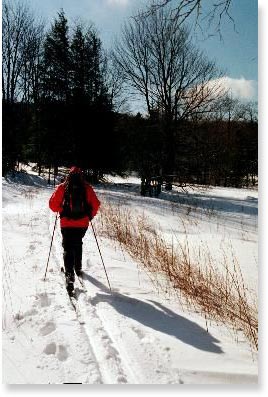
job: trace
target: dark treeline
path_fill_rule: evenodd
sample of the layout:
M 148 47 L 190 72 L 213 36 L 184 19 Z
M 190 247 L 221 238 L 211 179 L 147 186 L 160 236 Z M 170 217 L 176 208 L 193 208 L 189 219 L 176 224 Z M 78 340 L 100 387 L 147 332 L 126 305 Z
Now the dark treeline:
M 229 121 L 225 120 L 204 120 L 196 122 L 187 121 L 174 127 L 175 163 L 175 174 L 171 175 L 171 180 L 178 185 L 196 184 L 230 186 L 240 187 L 245 186 L 252 186 L 257 183 L 258 167 L 258 126 L 256 121 L 240 120 Z M 127 170 L 136 170 L 140 176 L 151 177 L 162 175 L 164 179 L 169 179 L 167 175 L 163 175 L 162 168 L 165 161 L 165 137 L 164 126 L 160 123 L 149 118 L 145 119 L 138 114 L 137 116 L 123 115 L 118 116 L 116 126 L 117 134 L 120 138 L 121 157 Z
M 15 169 L 19 163 L 36 163 L 40 174 L 44 166 L 49 169 L 49 179 L 58 172 L 58 167 L 78 164 L 96 181 L 105 173 L 126 174 L 134 170 L 143 178 L 159 177 L 163 180 L 170 178 L 174 182 L 182 185 L 191 183 L 236 186 L 255 184 L 257 180 L 257 120 L 254 104 L 242 104 L 225 93 L 215 83 L 221 76 L 214 63 L 207 60 L 201 52 L 192 46 L 187 30 L 177 26 L 170 26 L 174 21 L 167 19 L 162 11 L 157 15 L 136 17 L 123 31 L 122 42 L 117 44 L 113 53 L 108 57 L 93 26 L 78 22 L 71 28 L 63 10 L 58 13 L 49 30 L 45 31 L 44 24 L 33 15 L 28 7 L 21 2 L 3 1 L 3 81 L 2 86 L 3 108 L 3 174 Z M 145 98 L 148 116 L 134 115 L 120 111 L 118 106 L 124 93 L 130 94 L 129 86 Z M 161 51 L 162 46 L 169 51 Z M 206 81 L 214 81 L 209 86 Z M 147 32 L 153 32 L 152 38 Z

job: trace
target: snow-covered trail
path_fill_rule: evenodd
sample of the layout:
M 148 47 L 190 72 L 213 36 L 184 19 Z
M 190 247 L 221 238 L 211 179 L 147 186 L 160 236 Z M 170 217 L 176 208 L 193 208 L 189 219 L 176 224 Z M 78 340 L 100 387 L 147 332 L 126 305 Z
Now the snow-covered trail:
M 154 290 L 149 278 L 126 253 L 112 241 L 99 237 L 99 241 L 112 288 L 110 292 L 92 232 L 88 231 L 84 240 L 83 257 L 85 292 L 77 282 L 78 303 L 83 323 L 79 322 L 66 293 L 60 268 L 62 263 L 61 233 L 57 224 L 47 279 L 43 280 L 55 215 L 48 210 L 47 203 L 52 191 L 47 189 L 3 182 L 3 383 L 46 383 L 162 384 L 175 383 L 257 383 L 257 361 L 242 337 L 237 343 L 226 329 L 211 324 L 207 332 L 204 319 L 196 313 L 185 313 L 171 295 L 163 295 Z

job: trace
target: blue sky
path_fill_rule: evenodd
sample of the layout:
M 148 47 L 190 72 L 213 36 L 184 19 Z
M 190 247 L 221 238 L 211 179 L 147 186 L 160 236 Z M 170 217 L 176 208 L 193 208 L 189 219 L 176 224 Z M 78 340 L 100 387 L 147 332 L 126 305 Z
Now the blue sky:
M 199 40 L 198 45 L 207 52 L 208 56 L 216 60 L 217 64 L 225 70 L 228 77 L 228 84 L 233 87 L 234 95 L 242 97 L 246 99 L 257 99 L 258 63 L 258 0 L 233 0 L 230 12 L 235 22 L 235 30 L 232 22 L 225 19 L 222 25 L 223 42 L 216 36 L 204 41 Z M 28 0 L 35 12 L 44 17 L 49 25 L 56 16 L 58 11 L 63 8 L 70 22 L 79 16 L 86 21 L 93 22 L 98 30 L 104 45 L 107 48 L 111 47 L 114 37 L 120 34 L 121 25 L 126 21 L 129 16 L 134 14 L 137 9 L 148 2 L 145 0 Z M 203 4 L 207 5 L 212 4 L 215 0 L 203 0 Z M 176 5 L 176 0 L 173 0 L 173 4 Z

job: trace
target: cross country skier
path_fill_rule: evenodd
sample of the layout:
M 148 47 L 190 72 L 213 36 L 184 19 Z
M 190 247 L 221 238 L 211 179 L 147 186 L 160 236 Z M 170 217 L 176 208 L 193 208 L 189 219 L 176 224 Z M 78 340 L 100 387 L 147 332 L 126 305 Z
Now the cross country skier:
M 69 294 L 73 292 L 74 288 L 75 274 L 81 277 L 82 267 L 82 240 L 87 230 L 89 223 L 94 217 L 99 209 L 100 203 L 93 189 L 84 179 L 82 171 L 80 168 L 74 166 L 70 170 L 69 174 L 64 182 L 59 185 L 52 195 L 49 201 L 49 206 L 52 211 L 59 212 L 61 218 L 60 222 L 62 237 L 62 244 L 64 251 L 64 262 L 66 281 L 66 287 Z

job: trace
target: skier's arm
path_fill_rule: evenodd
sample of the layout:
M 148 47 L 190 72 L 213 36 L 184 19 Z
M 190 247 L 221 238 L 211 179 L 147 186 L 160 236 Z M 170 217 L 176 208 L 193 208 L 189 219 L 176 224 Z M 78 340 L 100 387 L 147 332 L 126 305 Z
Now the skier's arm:
M 59 185 L 52 195 L 49 201 L 49 208 L 54 212 L 62 212 L 63 209 L 62 204 L 63 206 L 64 191 L 64 187 L 61 183 L 61 185 Z
M 89 205 L 91 210 L 91 215 L 90 217 L 92 220 L 97 213 L 100 206 L 100 202 L 97 197 L 93 189 L 89 184 L 87 187 L 87 201 Z

